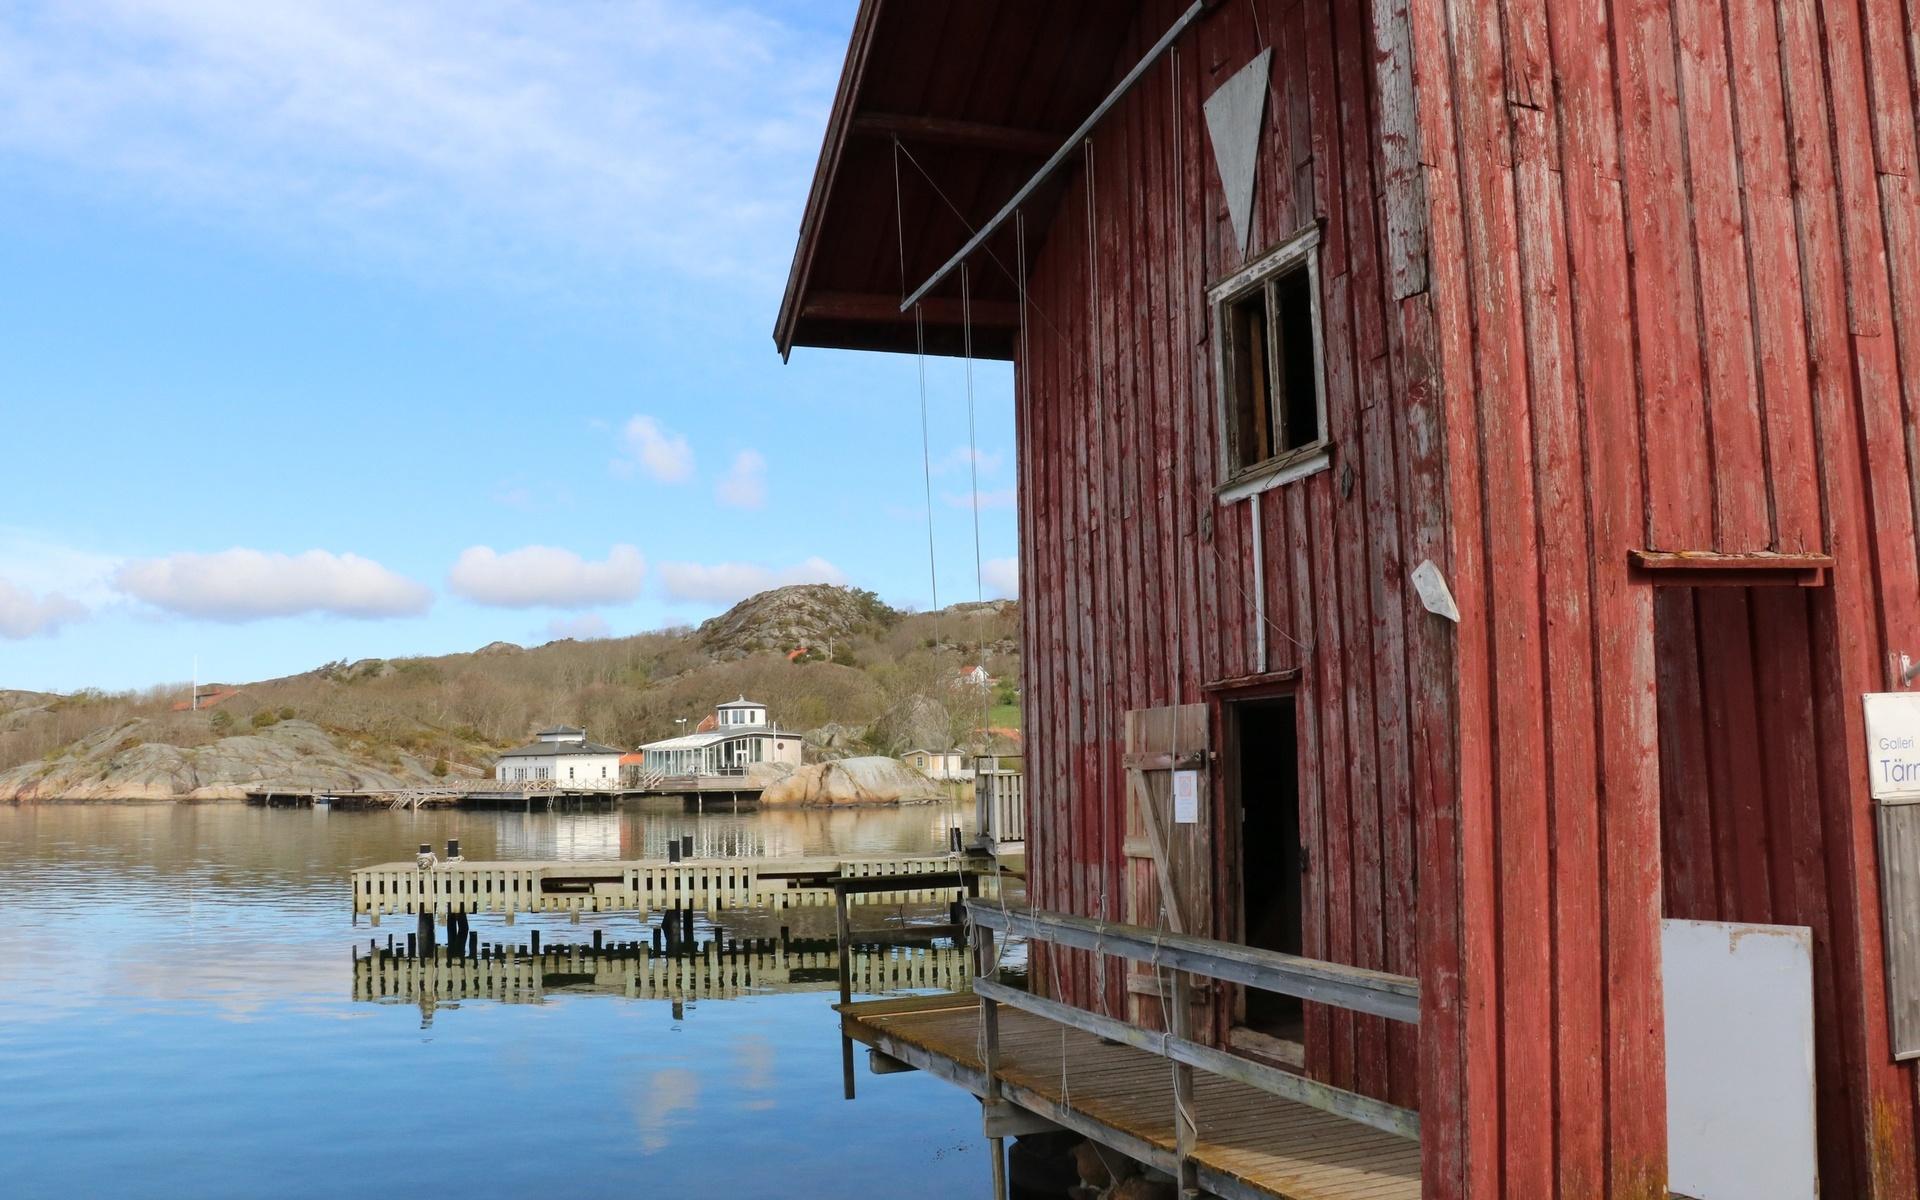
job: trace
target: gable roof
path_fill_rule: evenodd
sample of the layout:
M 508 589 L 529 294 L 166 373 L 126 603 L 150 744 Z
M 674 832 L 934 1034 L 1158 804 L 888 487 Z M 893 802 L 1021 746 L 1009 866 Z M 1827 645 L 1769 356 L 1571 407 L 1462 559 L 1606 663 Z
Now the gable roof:
M 587 755 L 596 756 L 619 756 L 624 752 L 618 748 L 590 742 L 566 743 L 536 742 L 506 751 L 497 756 L 501 759 L 525 757 L 554 757 Z
M 940 5 L 894 0 L 861 0 L 810 192 L 773 337 L 783 357 L 796 345 L 912 352 L 916 346 L 914 314 L 899 312 L 899 298 L 941 266 L 1032 174 L 1099 102 L 1118 78 L 1118 55 L 1141 4 L 1136 0 L 986 0 Z M 973 352 L 979 358 L 1011 358 L 1019 318 L 1012 222 L 992 239 L 970 273 Z M 958 273 L 922 305 L 927 352 L 958 355 L 963 347 Z M 1029 245 L 1036 243 L 1057 201 L 1063 171 L 1024 206 Z

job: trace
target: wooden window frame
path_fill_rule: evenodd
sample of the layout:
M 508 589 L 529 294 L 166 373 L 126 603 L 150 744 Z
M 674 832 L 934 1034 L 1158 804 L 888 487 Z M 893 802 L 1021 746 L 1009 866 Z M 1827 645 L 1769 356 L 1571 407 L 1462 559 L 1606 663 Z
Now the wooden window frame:
M 1215 342 L 1215 408 L 1219 431 L 1216 498 L 1223 502 L 1241 499 L 1330 467 L 1332 446 L 1327 412 L 1324 340 L 1319 262 L 1320 231 L 1316 225 L 1302 230 L 1210 287 L 1207 295 Z M 1236 467 L 1233 440 L 1236 428 L 1231 409 L 1232 384 L 1236 366 L 1226 314 L 1227 308 L 1302 266 L 1307 271 L 1314 366 L 1313 377 L 1319 437 L 1315 441 L 1291 448 L 1257 463 Z M 1278 322 L 1270 317 L 1267 323 L 1267 362 L 1277 362 Z M 1272 404 L 1271 383 L 1267 403 Z

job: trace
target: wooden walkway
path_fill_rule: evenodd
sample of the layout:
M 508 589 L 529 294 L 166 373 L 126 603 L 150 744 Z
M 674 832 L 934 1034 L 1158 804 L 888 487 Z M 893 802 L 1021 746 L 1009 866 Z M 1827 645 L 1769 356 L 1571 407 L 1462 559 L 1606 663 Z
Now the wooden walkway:
M 1198 1136 L 1193 1155 L 1202 1187 L 1229 1200 L 1278 1197 L 1284 1200 L 1417 1200 L 1421 1192 L 1419 1144 L 1215 1075 L 1197 1074 L 1193 1083 Z M 1000 1072 L 1003 1096 L 1022 1108 L 1162 1170 L 1175 1170 L 1172 1065 L 1165 1059 L 1128 1046 L 1107 1044 L 1087 1033 L 1003 1006 L 1000 1015 Z M 986 1092 L 980 1049 L 980 1003 L 973 995 L 953 994 L 860 1002 L 841 1006 L 843 1034 L 890 1058 L 954 1082 L 979 1096 Z

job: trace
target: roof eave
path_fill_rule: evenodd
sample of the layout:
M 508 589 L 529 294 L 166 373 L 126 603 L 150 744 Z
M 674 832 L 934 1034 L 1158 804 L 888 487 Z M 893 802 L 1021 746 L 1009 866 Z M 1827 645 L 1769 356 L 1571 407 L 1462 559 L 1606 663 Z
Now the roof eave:
M 789 358 L 795 339 L 805 290 L 809 282 L 827 200 L 838 173 L 847 138 L 856 97 L 865 74 L 882 0 L 862 0 L 823 140 L 822 149 L 803 214 L 794 258 L 776 322 L 773 339 L 784 362 Z

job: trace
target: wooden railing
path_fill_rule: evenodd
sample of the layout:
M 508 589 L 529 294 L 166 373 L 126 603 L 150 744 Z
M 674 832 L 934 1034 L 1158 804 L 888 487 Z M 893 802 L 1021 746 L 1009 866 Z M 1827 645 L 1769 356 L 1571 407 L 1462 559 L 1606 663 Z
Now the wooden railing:
M 1200 1043 L 1187 1036 L 1185 976 L 1193 975 L 1278 993 L 1414 1025 L 1419 1019 L 1419 983 L 1412 978 L 1188 935 L 1023 908 L 1011 910 L 991 901 L 969 900 L 966 911 L 975 955 L 974 989 L 980 1002 L 988 1106 L 1001 1104 L 998 1076 L 998 1006 L 1002 1004 L 1164 1057 L 1176 1064 L 1174 1126 L 1183 1188 L 1197 1186 L 1189 1159 L 1196 1136 L 1190 1071 L 1196 1068 L 1411 1140 L 1419 1137 L 1418 1113 Z M 994 979 L 996 935 L 1011 936 L 1148 963 L 1175 972 L 1175 996 L 1169 1032 L 1153 1030 L 1013 988 Z

